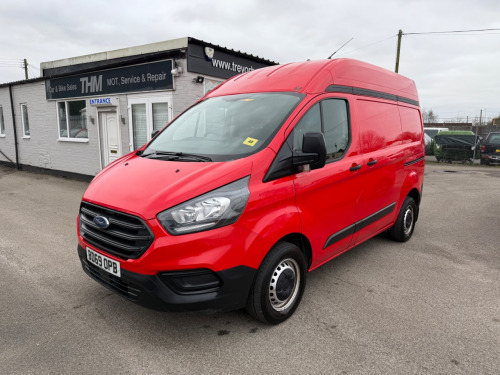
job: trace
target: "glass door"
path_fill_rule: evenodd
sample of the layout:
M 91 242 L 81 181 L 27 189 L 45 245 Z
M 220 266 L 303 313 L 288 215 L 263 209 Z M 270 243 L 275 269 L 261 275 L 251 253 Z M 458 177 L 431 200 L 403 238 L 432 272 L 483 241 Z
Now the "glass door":
M 141 147 L 145 144 L 150 141 L 152 132 L 163 129 L 172 118 L 172 114 L 171 97 L 164 97 L 149 97 L 129 99 L 128 102 L 130 125 L 131 147 L 131 151 L 135 150 Z

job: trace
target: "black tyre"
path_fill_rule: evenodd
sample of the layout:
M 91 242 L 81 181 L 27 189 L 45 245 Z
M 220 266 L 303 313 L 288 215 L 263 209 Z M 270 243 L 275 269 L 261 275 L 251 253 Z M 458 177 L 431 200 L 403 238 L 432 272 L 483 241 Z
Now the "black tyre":
M 397 241 L 401 242 L 405 242 L 409 240 L 413 233 L 417 216 L 417 207 L 414 199 L 410 197 L 406 197 L 405 201 L 404 201 L 399 213 L 396 222 L 393 227 L 389 231 L 389 235 L 391 239 Z
M 265 323 L 278 324 L 289 318 L 294 313 L 300 302 L 304 291 L 306 280 L 306 262 L 303 254 L 299 248 L 295 245 L 287 242 L 278 242 L 271 250 L 263 261 L 258 271 L 248 298 L 246 308 L 247 312 L 255 318 Z

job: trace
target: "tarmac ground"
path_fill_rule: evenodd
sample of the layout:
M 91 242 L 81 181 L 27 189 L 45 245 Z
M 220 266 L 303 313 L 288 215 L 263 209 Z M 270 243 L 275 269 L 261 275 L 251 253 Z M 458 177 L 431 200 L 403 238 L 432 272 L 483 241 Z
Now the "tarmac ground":
M 0 167 L 0 374 L 258 374 L 278 373 L 301 374 L 498 374 L 500 367 L 500 168 L 471 165 L 431 163 L 426 164 L 424 190 L 419 219 L 412 239 L 404 244 L 392 242 L 384 235 L 377 236 L 308 274 L 306 290 L 300 306 L 292 318 L 277 326 L 262 325 L 242 311 L 210 315 L 195 313 L 169 313 L 147 310 L 116 295 L 89 278 L 82 270 L 77 254 L 76 220 L 81 197 L 88 183 Z

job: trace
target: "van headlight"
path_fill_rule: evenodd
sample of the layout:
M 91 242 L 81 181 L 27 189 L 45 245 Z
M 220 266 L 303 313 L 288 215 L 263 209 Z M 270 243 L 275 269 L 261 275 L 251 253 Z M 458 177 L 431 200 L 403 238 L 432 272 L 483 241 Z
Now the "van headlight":
M 249 176 L 241 179 L 166 210 L 158 214 L 157 217 L 162 226 L 172 235 L 177 235 L 198 232 L 213 229 L 232 224 L 238 220 L 247 204 L 249 196 Z

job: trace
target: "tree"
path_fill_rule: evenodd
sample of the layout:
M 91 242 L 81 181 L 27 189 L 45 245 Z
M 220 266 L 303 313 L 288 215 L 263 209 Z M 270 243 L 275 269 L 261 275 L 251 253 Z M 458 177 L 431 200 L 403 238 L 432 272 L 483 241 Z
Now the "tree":
M 427 110 L 423 110 L 422 115 L 424 124 L 425 123 L 435 123 L 438 121 L 438 117 L 431 109 Z

